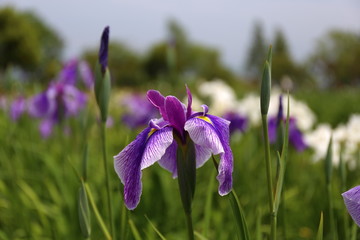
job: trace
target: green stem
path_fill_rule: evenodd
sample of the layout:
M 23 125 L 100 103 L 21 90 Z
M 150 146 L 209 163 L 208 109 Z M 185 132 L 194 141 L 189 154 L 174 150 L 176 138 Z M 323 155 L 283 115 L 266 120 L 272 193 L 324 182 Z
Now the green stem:
M 91 205 L 93 210 L 95 214 L 95 216 L 99 224 L 101 229 L 107 240 L 112 240 L 112 238 L 109 233 L 103 220 L 98 210 L 96 205 L 89 187 L 87 183 L 84 183 L 87 194 L 90 204 Z
M 188 239 L 190 240 L 194 240 L 194 234 L 192 220 L 191 212 L 187 212 L 186 215 L 186 219 L 188 231 Z
M 329 203 L 329 215 L 331 234 L 331 239 L 337 240 L 337 233 L 335 223 L 333 207 L 332 194 L 331 184 L 327 184 L 327 191 Z
M 272 176 L 271 170 L 272 170 L 271 166 L 270 149 L 270 145 L 269 141 L 268 130 L 267 115 L 263 114 L 262 116 L 262 120 L 263 132 L 265 144 L 265 160 L 266 164 L 267 182 L 268 189 L 269 207 L 270 212 L 271 216 L 271 238 L 269 239 L 275 240 L 276 238 L 276 232 L 277 214 L 274 210 L 274 202 Z
M 103 159 L 105 172 L 106 180 L 107 199 L 108 207 L 108 213 L 110 228 L 111 234 L 112 232 L 112 237 L 115 239 L 114 225 L 112 211 L 111 192 L 109 176 L 108 164 L 107 163 L 106 144 L 106 139 L 105 132 L 106 122 L 102 121 L 101 124 L 101 131 L 102 145 Z

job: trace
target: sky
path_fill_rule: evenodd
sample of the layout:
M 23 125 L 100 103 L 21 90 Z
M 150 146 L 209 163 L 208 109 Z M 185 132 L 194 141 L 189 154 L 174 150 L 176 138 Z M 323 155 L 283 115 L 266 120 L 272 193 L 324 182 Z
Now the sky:
M 0 0 L 0 6 L 12 5 L 19 10 L 31 10 L 35 12 L 61 35 L 65 43 L 65 59 L 77 57 L 86 48 L 98 46 L 101 32 L 105 26 L 110 25 L 110 40 L 120 40 L 139 53 L 143 53 L 153 44 L 166 38 L 166 22 L 171 19 L 176 20 L 185 30 L 190 40 L 212 47 L 216 48 L 221 52 L 223 61 L 234 70 L 240 71 L 244 64 L 247 51 L 250 45 L 255 20 L 260 21 L 263 25 L 265 36 L 270 44 L 272 40 L 274 31 L 279 28 L 283 31 L 288 41 L 291 53 L 297 61 L 303 61 L 315 49 L 317 40 L 331 29 L 340 29 L 360 33 L 360 0 L 254 0 L 250 1 L 232 0 L 122 0 L 63 0 L 59 1 L 49 0 Z

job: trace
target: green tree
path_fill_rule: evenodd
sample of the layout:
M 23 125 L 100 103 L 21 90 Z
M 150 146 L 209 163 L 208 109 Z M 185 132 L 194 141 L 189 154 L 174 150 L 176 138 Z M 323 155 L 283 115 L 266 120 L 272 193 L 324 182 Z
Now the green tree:
M 0 71 L 3 72 L 10 66 L 16 66 L 30 73 L 31 77 L 37 80 L 49 81 L 53 77 L 60 68 L 60 59 L 63 47 L 63 43 L 60 37 L 52 28 L 47 25 L 35 14 L 31 12 L 19 12 L 11 7 L 0 8 Z
M 37 39 L 37 35 L 33 30 L 31 23 L 27 22 L 23 16 L 24 15 L 17 13 L 13 8 L 7 7 L 0 10 L 0 57 L 0 68 L 2 72 L 10 65 L 15 65 L 23 68 L 27 70 L 35 69 L 40 62 L 41 56 L 41 48 L 40 43 Z
M 312 73 L 316 75 L 318 85 L 322 87 L 331 87 L 352 86 L 360 84 L 360 69 L 359 65 L 360 59 L 360 34 L 345 31 L 333 30 L 328 33 L 319 40 L 316 46 L 314 53 L 310 58 L 308 62 L 309 67 Z
M 155 79 L 162 79 L 166 78 L 167 80 L 178 79 L 178 77 L 188 77 L 192 78 L 201 77 L 208 79 L 218 78 L 222 78 L 225 80 L 230 80 L 234 77 L 230 70 L 223 65 L 221 61 L 221 57 L 218 51 L 215 49 L 203 46 L 189 41 L 184 30 L 175 21 L 170 21 L 168 25 L 168 34 L 169 38 L 167 42 L 161 42 L 153 46 L 146 55 L 144 59 L 144 69 L 150 78 Z M 174 79 L 173 72 L 174 70 L 176 76 Z
M 251 80 L 258 80 L 261 75 L 262 70 L 268 47 L 266 41 L 264 37 L 262 24 L 259 22 L 254 23 L 254 28 L 250 48 L 249 46 L 246 63 L 245 65 L 246 69 L 245 68 L 246 73 L 250 79 Z

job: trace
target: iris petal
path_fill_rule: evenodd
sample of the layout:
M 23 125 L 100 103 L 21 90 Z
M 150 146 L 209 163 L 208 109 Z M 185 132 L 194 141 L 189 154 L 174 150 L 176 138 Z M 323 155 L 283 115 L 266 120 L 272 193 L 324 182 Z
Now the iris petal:
M 165 99 L 165 107 L 169 123 L 172 126 L 177 130 L 179 134 L 183 137 L 183 132 L 186 119 L 185 113 L 184 106 L 176 97 L 172 96 L 167 96 Z
M 173 141 L 173 137 L 172 128 L 170 127 L 166 127 L 159 130 L 156 130 L 149 138 L 146 145 L 142 159 L 141 166 L 141 170 L 148 167 L 152 165 L 157 161 L 162 158 L 162 157 L 165 153 L 167 149 Z
M 345 204 L 349 213 L 358 226 L 360 226 L 360 186 L 356 186 L 358 187 L 355 187 L 342 194 Z
M 165 98 L 159 91 L 153 90 L 149 90 L 147 93 L 148 100 L 157 108 L 158 108 L 160 113 L 165 121 L 167 121 L 168 120 L 165 108 Z
M 177 177 L 177 166 L 176 159 L 177 149 L 178 145 L 177 145 L 176 141 L 173 141 L 171 145 L 167 148 L 165 153 L 162 157 L 158 162 L 160 166 L 172 173 L 172 177 L 175 178 Z
M 220 154 L 220 161 L 218 171 L 219 172 L 217 178 L 220 184 L 218 190 L 220 195 L 226 195 L 231 191 L 232 187 L 232 183 L 233 161 L 233 156 L 232 151 L 230 147 L 230 143 L 229 126 L 230 122 L 222 118 L 211 115 L 207 115 L 212 122 L 217 132 L 221 142 L 224 149 L 224 152 Z
M 141 162 L 142 158 L 146 145 L 146 140 L 151 129 L 148 127 L 139 134 L 133 142 L 132 142 L 126 147 L 116 156 L 114 158 L 114 164 L 115 170 L 124 186 L 124 200 L 127 208 L 131 210 L 135 208 L 138 204 L 140 200 L 140 196 L 142 191 L 141 174 Z
M 173 140 L 172 132 L 172 128 L 168 127 L 152 132 L 154 129 L 148 127 L 137 136 L 136 139 L 132 142 L 114 158 L 114 164 L 115 170 L 124 186 L 124 198 L 126 206 L 131 210 L 137 206 L 139 202 L 142 189 L 141 176 L 141 170 L 153 164 L 161 158 L 165 154 L 166 150 Z
M 214 126 L 210 123 L 205 120 L 201 119 L 203 118 L 194 117 L 194 118 L 189 119 L 186 123 L 184 128 L 189 134 L 194 143 L 200 146 L 210 149 L 213 154 L 215 155 L 225 152 L 218 134 L 214 128 Z

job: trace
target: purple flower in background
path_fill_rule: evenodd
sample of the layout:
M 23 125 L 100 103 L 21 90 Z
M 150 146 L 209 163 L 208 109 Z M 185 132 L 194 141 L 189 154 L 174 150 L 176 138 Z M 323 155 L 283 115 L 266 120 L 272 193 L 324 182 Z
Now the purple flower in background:
M 294 146 L 297 151 L 302 151 L 306 149 L 307 147 L 306 143 L 305 143 L 303 135 L 297 126 L 296 121 L 296 119 L 290 116 L 289 121 L 289 142 Z M 286 122 L 286 119 L 283 114 L 282 96 L 280 96 L 279 99 L 279 108 L 278 113 L 276 117 L 270 117 L 268 121 L 268 131 L 270 143 L 275 143 L 277 139 L 277 130 L 280 124 Z
M 128 127 L 132 128 L 136 128 L 142 126 L 146 126 L 149 122 L 152 119 L 158 116 L 158 111 L 148 100 L 146 96 L 138 94 L 133 94 L 123 99 L 122 104 L 126 107 L 127 111 L 127 112 L 123 114 L 122 119 L 122 120 Z
M 99 59 L 98 59 L 101 66 L 101 70 L 103 74 L 104 73 L 106 68 L 108 65 L 108 53 L 109 35 L 109 26 L 107 26 L 103 31 L 101 38 L 101 42 L 98 57 L 99 55 Z
M 62 69 L 57 77 L 57 82 L 60 82 L 64 84 L 67 84 L 75 86 L 77 85 L 77 80 L 80 79 L 88 89 L 92 88 L 92 87 L 94 83 L 94 79 L 93 74 L 88 64 L 84 61 L 79 61 L 75 59 L 72 59 L 65 63 L 63 69 Z
M 168 96 L 164 97 L 160 92 L 153 90 L 148 91 L 147 95 L 149 100 L 160 112 L 162 118 L 151 120 L 148 127 L 139 134 L 136 139 L 121 151 L 118 155 L 114 157 L 114 164 L 115 170 L 124 186 L 124 197 L 125 203 L 128 209 L 134 209 L 139 203 L 142 189 L 141 176 L 141 170 L 150 166 L 157 162 L 164 168 L 172 173 L 173 177 L 177 177 L 177 167 L 176 158 L 178 143 L 185 144 L 187 136 L 191 138 L 195 145 L 196 161 L 196 168 L 201 166 L 213 155 L 220 154 L 220 160 L 217 178 L 219 182 L 219 187 L 218 191 L 220 195 L 226 195 L 231 190 L 232 186 L 233 157 L 229 142 L 229 126 L 230 122 L 222 118 L 208 114 L 208 107 L 203 104 L 203 112 L 192 112 L 192 95 L 187 88 L 188 99 L 188 103 L 187 107 L 174 96 Z
M 230 122 L 230 132 L 231 134 L 237 131 L 237 130 L 241 132 L 245 132 L 248 126 L 248 120 L 246 117 L 234 112 L 228 112 L 223 115 L 223 118 L 229 120 Z
M 19 96 L 13 101 L 10 107 L 10 116 L 12 120 L 17 121 L 25 111 L 26 109 L 26 100 L 23 96 Z
M 342 194 L 344 201 L 348 211 L 352 218 L 359 227 L 360 227 L 360 186 L 357 186 L 353 188 Z
M 48 137 L 52 132 L 53 126 L 68 117 L 77 115 L 82 108 L 84 108 L 87 101 L 87 98 L 85 94 L 77 89 L 75 86 L 68 84 L 64 84 L 60 82 L 52 83 L 46 91 L 35 96 L 30 100 L 29 107 L 29 114 L 34 117 L 40 118 L 44 119 L 40 124 L 39 128 L 41 133 L 44 138 Z

